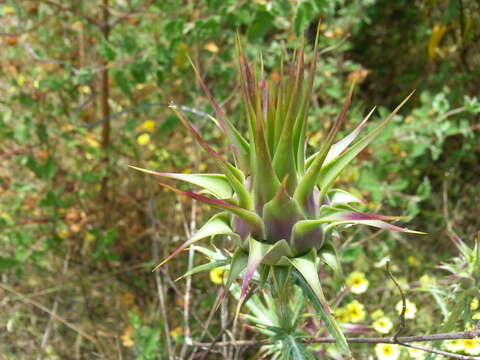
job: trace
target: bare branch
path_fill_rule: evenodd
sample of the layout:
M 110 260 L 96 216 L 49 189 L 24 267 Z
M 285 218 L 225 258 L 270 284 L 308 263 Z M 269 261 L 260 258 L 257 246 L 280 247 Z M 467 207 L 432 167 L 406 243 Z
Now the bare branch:
M 172 360 L 174 359 L 174 355 L 170 338 L 169 334 L 170 332 L 168 319 L 166 311 L 165 298 L 165 292 L 164 285 L 159 272 L 155 272 L 155 279 L 156 281 L 160 307 L 160 311 L 163 318 L 163 322 L 165 334 L 165 338 L 167 346 L 167 355 L 168 359 Z M 159 247 L 160 243 L 160 239 L 158 235 L 158 226 L 156 217 L 155 212 L 155 202 L 153 198 L 149 199 L 148 213 L 150 217 L 152 232 L 152 243 L 153 261 L 157 264 L 160 260 Z
M 347 338 L 347 342 L 351 343 L 380 344 L 378 343 L 389 344 L 396 344 L 403 345 L 408 343 L 423 342 L 430 342 L 446 340 L 465 339 L 472 339 L 480 336 L 480 329 L 476 329 L 468 331 L 432 334 L 426 335 L 398 337 L 396 342 L 392 337 L 369 337 Z M 212 347 L 235 346 L 252 346 L 256 347 L 260 346 L 273 344 L 273 341 L 266 340 L 262 341 L 248 340 L 237 340 L 239 341 L 216 342 L 216 344 L 199 342 L 192 342 L 191 346 L 203 347 L 206 348 L 212 346 Z M 305 339 L 302 341 L 306 344 L 331 343 L 337 342 L 334 338 L 326 337 L 317 338 Z M 470 357 L 467 359 L 480 359 L 477 357 Z

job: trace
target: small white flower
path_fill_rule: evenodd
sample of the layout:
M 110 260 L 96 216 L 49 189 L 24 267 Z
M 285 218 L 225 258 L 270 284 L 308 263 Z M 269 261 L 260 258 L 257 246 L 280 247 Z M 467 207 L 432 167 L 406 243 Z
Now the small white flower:
M 399 358 L 400 352 L 398 345 L 392 344 L 377 344 L 375 347 L 375 351 L 376 355 L 379 360 L 396 360 Z
M 414 303 L 407 299 L 406 304 L 405 319 L 414 319 L 416 315 L 417 309 L 416 305 Z M 402 313 L 403 306 L 403 302 L 399 301 L 396 305 L 396 307 L 395 308 L 399 315 L 400 314 Z
M 466 354 L 474 356 L 479 355 L 480 355 L 480 344 L 478 340 L 474 339 L 464 339 L 463 341 L 464 351 Z
M 393 328 L 393 324 L 391 320 L 387 317 L 381 317 L 374 321 L 372 325 L 372 326 L 376 331 L 380 333 L 385 334 L 389 333 L 392 328 Z
M 454 353 L 463 351 L 465 348 L 462 340 L 456 339 L 452 340 L 450 340 L 443 344 L 444 349 L 450 352 L 454 352 Z
M 368 288 L 369 284 L 369 282 L 366 278 L 365 274 L 363 272 L 355 271 L 354 271 L 347 277 L 346 282 L 352 293 L 357 294 L 361 294 L 365 292 Z

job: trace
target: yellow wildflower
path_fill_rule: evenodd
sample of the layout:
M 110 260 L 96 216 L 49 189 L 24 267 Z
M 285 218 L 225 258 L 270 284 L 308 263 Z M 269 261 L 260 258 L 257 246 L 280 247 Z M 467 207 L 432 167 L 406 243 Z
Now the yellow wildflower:
M 480 304 L 479 303 L 479 298 L 474 298 L 470 303 L 470 310 L 474 311 L 478 309 Z
M 12 15 L 16 13 L 15 8 L 11 6 L 4 6 L 2 9 L 3 14 L 6 15 Z
M 123 346 L 128 347 L 133 347 L 135 344 L 134 339 L 133 341 L 132 337 L 134 330 L 132 326 L 127 326 L 129 327 L 125 328 L 123 333 L 120 337 L 120 338 L 122 342 Z
M 477 311 L 474 315 L 473 313 L 472 319 L 475 320 L 480 320 L 480 311 L 478 313 Z
M 137 138 L 137 143 L 142 146 L 143 146 L 147 145 L 150 141 L 150 135 L 146 133 L 142 134 Z
M 149 167 L 154 169 L 159 167 L 159 163 L 155 161 L 151 160 L 148 163 Z
M 72 29 L 78 31 L 82 29 L 83 28 L 83 24 L 82 21 L 77 21 L 75 22 L 71 25 L 71 27 Z
M 407 259 L 408 264 L 411 266 L 415 267 L 419 267 L 421 263 L 420 262 L 416 257 L 412 256 L 408 256 Z
M 392 344 L 377 344 L 375 347 L 375 351 L 376 355 L 379 360 L 395 360 L 399 358 L 400 352 L 398 345 Z
M 444 349 L 450 352 L 462 352 L 465 348 L 463 341 L 464 340 L 455 339 L 454 340 L 450 340 L 443 344 Z
M 155 129 L 155 121 L 153 120 L 146 120 L 136 129 L 139 131 L 140 131 L 152 133 Z
M 374 320 L 376 320 L 384 316 L 384 312 L 380 309 L 377 309 L 379 310 L 375 310 L 371 315 L 371 318 Z
M 366 312 L 364 308 L 364 305 L 359 302 L 355 300 L 350 303 L 346 305 L 346 310 L 348 311 L 348 315 L 351 322 L 360 322 L 366 319 Z
M 217 268 L 213 268 L 210 272 L 210 280 L 215 284 L 222 284 L 223 280 L 223 275 L 225 270 L 224 268 L 216 267 Z
M 93 233 L 89 232 L 88 231 L 85 235 L 84 240 L 86 242 L 92 242 L 94 241 L 96 237 Z
M 218 53 L 219 49 L 217 45 L 213 42 L 209 42 L 205 44 L 204 49 L 210 52 L 214 53 Z
M 176 338 L 177 338 L 183 334 L 183 328 L 180 326 L 177 327 L 170 331 L 170 336 L 175 339 Z
M 348 310 L 346 308 L 342 307 L 335 310 L 335 318 L 340 322 L 348 322 L 350 319 Z
M 417 309 L 416 305 L 414 303 L 407 299 L 406 302 L 406 308 L 405 315 L 405 319 L 414 319 L 416 315 Z M 400 315 L 402 312 L 403 303 L 404 302 L 400 301 L 396 304 L 395 308 Z
M 476 356 L 476 355 L 480 355 L 480 344 L 478 340 L 472 339 L 464 339 L 463 342 L 464 348 L 464 352 L 469 355 Z
M 369 285 L 369 281 L 366 278 L 364 272 L 354 271 L 347 277 L 346 282 L 352 293 L 356 294 L 360 294 L 364 293 L 367 289 Z
M 434 284 L 435 283 L 435 279 L 432 277 L 426 274 L 425 274 L 421 276 L 419 280 L 422 287 L 428 287 Z
M 376 331 L 380 333 L 385 334 L 389 333 L 392 328 L 393 328 L 393 324 L 391 320 L 387 317 L 386 318 L 385 316 L 380 318 L 373 322 L 372 326 Z
M 100 143 L 95 137 L 93 134 L 89 134 L 85 136 L 84 140 L 86 144 L 94 148 L 98 148 L 100 147 Z
M 14 225 L 14 223 L 13 219 L 8 213 L 4 212 L 0 212 L 0 219 L 1 219 L 9 226 Z
M 22 75 L 19 75 L 17 79 L 18 84 L 22 86 L 23 85 L 26 83 L 26 77 Z
M 62 239 L 65 239 L 69 237 L 70 235 L 70 233 L 68 229 L 64 228 L 65 229 L 61 229 L 57 231 L 57 235 Z
M 90 87 L 85 85 L 79 87 L 80 92 L 84 94 L 88 94 L 91 93 Z

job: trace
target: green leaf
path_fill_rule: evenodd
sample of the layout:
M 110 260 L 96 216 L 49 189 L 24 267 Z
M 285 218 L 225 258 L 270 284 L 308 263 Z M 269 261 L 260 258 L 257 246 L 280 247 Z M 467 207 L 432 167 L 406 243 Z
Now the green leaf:
M 152 62 L 144 60 L 142 61 L 137 61 L 132 64 L 130 68 L 130 73 L 131 71 L 132 76 L 136 83 L 145 83 L 147 80 L 147 75 L 150 73 L 151 63 Z
M 253 200 L 251 195 L 245 186 L 245 179 L 244 174 L 230 163 L 221 157 L 219 153 L 212 149 L 191 124 L 187 120 L 183 114 L 179 110 L 173 103 L 170 107 L 175 113 L 186 128 L 193 136 L 197 142 L 201 145 L 204 150 L 208 152 L 221 170 L 224 173 L 239 199 L 240 206 L 248 210 L 253 210 Z
M 174 130 L 179 123 L 177 116 L 171 114 L 167 116 L 166 116 L 158 131 L 161 134 L 165 134 L 170 132 L 170 131 Z
M 200 265 L 195 267 L 188 271 L 183 275 L 176 279 L 175 281 L 177 281 L 183 278 L 200 272 L 207 271 L 208 271 L 214 268 L 223 266 L 229 263 L 225 260 L 218 260 L 216 261 L 215 261 Z
M 298 338 L 292 335 L 288 335 L 286 341 L 288 341 L 290 345 L 291 359 L 296 360 L 313 360 L 315 359 L 311 353 L 310 354 L 301 341 L 301 338 Z
M 202 227 L 189 239 L 186 241 L 152 270 L 153 271 L 157 270 L 161 266 L 189 246 L 202 239 L 218 235 L 230 235 L 235 236 L 237 235 L 233 232 L 228 223 L 228 216 L 223 213 L 214 216 Z
M 322 224 L 330 224 L 326 229 L 331 229 L 332 227 L 344 224 L 349 224 L 366 225 L 379 228 L 386 230 L 418 234 L 425 234 L 425 233 L 399 227 L 386 222 L 383 220 L 396 220 L 402 217 L 377 215 L 347 210 L 325 205 L 320 208 L 320 217 L 316 219 L 298 221 L 295 225 L 293 231 L 295 235 L 300 236 L 306 234 L 314 229 L 322 226 Z
M 349 246 L 341 251 L 341 258 L 342 262 L 350 263 L 355 261 L 360 255 L 363 251 L 363 250 L 361 246 Z
M 30 138 L 30 132 L 29 128 L 27 124 L 21 123 L 20 124 L 14 126 L 14 138 L 19 142 L 24 143 L 22 142 L 27 142 Z
M 344 335 L 330 310 L 326 300 L 318 277 L 315 251 L 313 250 L 308 254 L 303 256 L 288 260 L 300 274 L 298 278 L 300 285 L 304 290 L 311 300 L 316 311 L 324 322 L 330 334 L 336 341 L 337 345 L 343 353 L 345 353 L 348 357 L 352 357 L 349 346 Z
M 247 33 L 248 39 L 252 42 L 256 42 L 264 37 L 270 30 L 273 26 L 274 16 L 266 10 L 260 10 L 256 12 L 256 13 L 253 21 L 249 28 Z
M 248 172 L 250 171 L 249 162 L 250 151 L 248 142 L 244 139 L 240 133 L 224 115 L 219 104 L 215 100 L 196 67 L 190 58 L 190 61 L 195 73 L 197 81 L 203 90 L 209 100 L 210 104 L 214 107 L 217 120 L 209 116 L 209 117 L 227 136 L 231 144 L 232 150 L 236 156 L 236 159 L 240 168 L 244 171 Z
M 196 185 L 207 191 L 209 193 L 219 199 L 228 199 L 233 197 L 233 191 L 225 175 L 221 174 L 193 174 L 171 173 L 167 173 L 144 169 L 129 165 L 132 168 L 147 173 L 162 177 L 183 181 Z
M 114 76 L 116 83 L 122 92 L 126 95 L 130 97 L 134 96 L 133 95 L 130 87 L 130 83 L 125 74 L 123 71 L 115 71 Z
M 295 200 L 303 207 L 308 209 L 307 204 L 308 200 L 312 195 L 317 182 L 322 179 L 321 176 L 321 170 L 329 151 L 330 150 L 334 139 L 345 119 L 347 111 L 350 105 L 353 92 L 353 85 L 352 85 L 345 99 L 341 110 L 339 114 L 320 150 L 315 157 L 303 178 L 296 189 L 294 195 Z M 325 192 L 318 198 L 322 200 L 325 195 Z M 309 211 L 316 211 L 316 209 L 309 209 Z
M 283 239 L 289 239 L 292 226 L 302 217 L 300 209 L 296 203 L 286 192 L 286 182 L 284 179 L 274 198 L 263 206 L 263 219 L 265 223 L 267 232 L 266 237 L 267 241 L 274 242 Z
M 110 43 L 103 38 L 102 38 L 98 46 L 98 51 L 102 57 L 106 62 L 113 61 L 116 57 L 116 52 L 110 44 Z
M 316 15 L 315 10 L 312 4 L 308 1 L 304 1 L 299 5 L 294 21 L 294 25 L 295 33 L 299 36 L 301 35 L 312 18 Z
M 346 191 L 339 189 L 331 189 L 328 193 L 329 199 L 329 203 L 332 205 L 340 204 L 359 203 L 365 203 L 364 201 L 358 198 L 352 194 Z
M 0 270 L 5 270 L 16 266 L 19 264 L 18 261 L 12 258 L 0 257 Z
M 228 292 L 233 282 L 240 274 L 246 267 L 248 262 L 248 254 L 242 250 L 243 249 L 238 248 L 233 255 L 227 278 L 225 287 Z
M 54 176 L 57 170 L 57 167 L 51 157 L 50 157 L 42 164 L 41 171 L 42 177 L 46 179 L 52 179 Z
M 324 199 L 323 198 L 335 180 L 350 162 L 366 147 L 374 140 L 397 113 L 400 109 L 409 99 L 413 95 L 412 91 L 395 109 L 379 126 L 353 145 L 341 155 L 325 166 L 321 168 L 318 179 L 318 185 L 320 188 L 320 199 Z
M 329 266 L 333 271 L 335 275 L 340 281 L 345 282 L 344 274 L 343 273 L 340 260 L 337 252 L 335 247 L 330 242 L 326 242 L 318 252 L 319 258 Z
M 251 236 L 249 239 L 249 250 L 248 261 L 244 278 L 243 277 L 242 287 L 239 305 L 237 313 L 242 302 L 245 297 L 248 286 L 257 268 L 260 264 L 265 256 L 272 247 L 272 245 L 263 243 L 255 240 Z

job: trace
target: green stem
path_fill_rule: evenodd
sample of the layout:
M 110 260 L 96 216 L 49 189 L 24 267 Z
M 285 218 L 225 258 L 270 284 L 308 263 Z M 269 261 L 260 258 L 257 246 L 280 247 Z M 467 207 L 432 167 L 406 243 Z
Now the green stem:
M 276 310 L 279 323 L 279 327 L 283 329 L 289 335 L 293 330 L 292 311 L 290 305 L 291 295 L 293 291 L 290 276 L 290 269 L 285 266 L 273 266 L 274 282 L 274 297 L 276 301 Z

